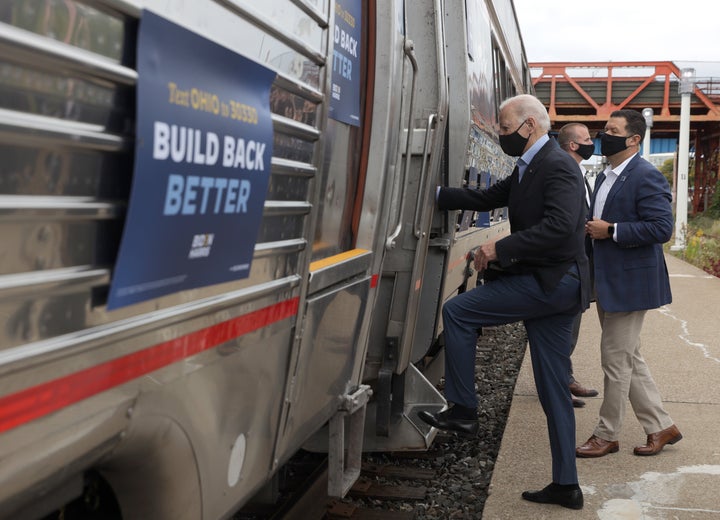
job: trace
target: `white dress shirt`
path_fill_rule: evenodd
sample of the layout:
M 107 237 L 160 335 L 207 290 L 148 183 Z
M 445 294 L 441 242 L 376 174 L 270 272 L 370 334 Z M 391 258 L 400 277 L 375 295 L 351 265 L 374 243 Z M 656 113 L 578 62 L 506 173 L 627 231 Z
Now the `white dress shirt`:
M 609 164 L 604 172 L 606 178 L 600 186 L 598 187 L 593 212 L 593 217 L 597 219 L 601 219 L 605 203 L 610 190 L 617 179 L 630 161 L 636 154 L 634 154 L 613 169 Z M 617 223 L 614 223 L 615 229 L 613 236 L 613 240 L 617 241 L 617 236 L 618 230 Z

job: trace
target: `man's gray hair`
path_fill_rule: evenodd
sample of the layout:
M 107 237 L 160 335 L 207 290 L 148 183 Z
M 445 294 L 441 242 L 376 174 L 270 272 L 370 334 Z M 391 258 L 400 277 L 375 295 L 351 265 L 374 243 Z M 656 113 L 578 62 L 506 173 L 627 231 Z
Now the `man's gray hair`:
M 542 130 L 548 132 L 551 127 L 551 122 L 546 109 L 542 103 L 534 96 L 527 94 L 522 94 L 507 99 L 500 104 L 500 111 L 507 107 L 516 115 L 518 122 L 521 122 L 531 116 L 535 118 Z

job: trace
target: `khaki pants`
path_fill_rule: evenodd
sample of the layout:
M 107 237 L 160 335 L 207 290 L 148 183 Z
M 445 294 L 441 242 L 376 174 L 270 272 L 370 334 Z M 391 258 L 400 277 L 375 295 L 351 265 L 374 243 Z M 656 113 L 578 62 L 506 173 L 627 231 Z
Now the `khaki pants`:
M 599 420 L 594 432 L 596 436 L 608 441 L 617 441 L 621 431 L 627 401 L 629 400 L 635 414 L 646 434 L 656 433 L 672 425 L 673 421 L 663 407 L 662 399 L 647 365 L 640 352 L 640 334 L 646 311 L 620 312 L 605 312 L 597 301 L 597 309 L 602 329 L 601 346 L 601 362 L 604 374 L 604 391 Z

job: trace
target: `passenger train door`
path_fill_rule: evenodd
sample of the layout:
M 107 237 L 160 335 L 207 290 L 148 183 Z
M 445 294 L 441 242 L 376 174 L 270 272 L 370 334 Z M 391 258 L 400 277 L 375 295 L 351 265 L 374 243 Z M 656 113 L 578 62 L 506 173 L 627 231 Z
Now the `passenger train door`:
M 405 421 L 389 440 L 388 403 L 392 372 L 404 373 L 409 365 L 414 329 L 421 304 L 422 280 L 428 250 L 436 246 L 428 233 L 433 213 L 433 195 L 441 158 L 447 106 L 440 0 L 409 3 L 403 0 L 361 1 L 363 10 L 361 19 L 363 40 L 359 90 L 362 108 L 357 123 L 328 118 L 322 137 L 322 164 L 317 196 L 320 205 L 311 224 L 314 239 L 303 324 L 298 329 L 282 422 L 284 429 L 275 452 L 284 453 L 301 446 L 318 450 L 329 449 L 331 457 L 346 448 L 357 455 L 361 447 L 385 449 L 396 443 L 408 446 L 405 428 L 414 428 Z M 348 2 L 337 1 L 334 8 L 333 49 L 334 61 L 328 96 L 334 95 L 342 55 L 350 44 L 343 41 L 347 13 L 342 10 Z M 441 407 L 444 401 L 431 385 L 412 369 L 408 383 L 421 393 L 421 400 Z M 331 421 L 329 431 L 304 443 L 308 433 L 302 426 L 318 422 L 309 418 Z M 427 432 L 410 438 L 411 445 L 425 448 Z M 364 406 L 360 416 L 354 413 L 370 398 L 367 426 L 363 424 Z M 349 414 L 347 438 L 343 442 L 344 424 L 341 411 Z M 427 31 L 423 11 L 432 13 L 431 31 Z M 388 345 L 388 336 L 398 337 L 402 344 Z M 437 292 L 439 279 L 428 286 Z M 416 38 L 413 42 L 409 28 L 413 26 Z M 375 432 L 382 432 L 379 444 Z M 330 480 L 336 478 L 331 467 Z
M 369 317 L 377 276 L 379 236 L 384 233 L 383 197 L 386 169 L 375 164 L 386 155 L 383 151 L 371 153 L 378 132 L 383 134 L 382 141 L 387 143 L 387 123 L 376 123 L 374 107 L 376 35 L 378 16 L 376 9 L 385 9 L 385 2 L 351 0 L 337 0 L 329 3 L 327 66 L 324 71 L 325 123 L 316 146 L 317 170 L 314 199 L 317 203 L 307 224 L 312 249 L 308 268 L 309 274 L 302 289 L 304 305 L 302 322 L 298 324 L 292 349 L 276 451 L 276 463 L 283 454 L 292 453 L 302 446 L 321 424 L 327 421 L 342 428 L 342 411 L 355 416 L 355 433 L 362 434 L 365 405 L 370 395 L 369 386 L 360 385 Z M 316 447 L 319 451 L 328 449 L 328 437 L 323 437 Z M 344 449 L 341 431 L 338 449 Z M 329 435 L 331 442 L 338 435 Z
M 365 439 L 365 450 L 420 449 L 430 444 L 434 432 L 416 416 L 419 410 L 437 410 L 445 406 L 445 399 L 434 389 L 443 372 L 440 308 L 445 300 L 470 287 L 472 271 L 467 258 L 468 251 L 486 241 L 509 232 L 506 215 L 498 210 L 487 224 L 470 211 L 460 217 L 456 212 L 437 212 L 435 194 L 437 185 L 477 187 L 478 181 L 470 178 L 472 170 L 483 172 L 486 177 L 511 173 L 512 167 L 496 142 L 496 103 L 514 92 L 496 88 L 511 83 L 507 73 L 520 68 L 522 49 L 511 2 L 420 0 L 407 0 L 402 4 L 403 54 L 394 64 L 403 79 L 398 95 L 402 104 L 400 122 L 402 139 L 397 144 L 397 155 L 384 257 L 372 317 L 364 379 L 372 385 L 374 394 L 368 410 L 368 433 Z M 514 56 L 515 61 L 506 65 L 503 56 Z
M 435 205 L 435 187 L 441 182 L 448 106 L 448 90 L 445 57 L 445 26 L 442 0 L 401 1 L 395 5 L 402 30 L 403 44 L 392 67 L 402 79 L 394 95 L 401 102 L 399 125 L 400 139 L 397 143 L 389 210 L 390 214 L 383 246 L 384 254 L 371 325 L 364 379 L 373 385 L 373 400 L 368 410 L 368 430 L 365 440 L 366 450 L 422 449 L 432 441 L 430 428 L 416 422 L 418 406 L 442 407 L 445 400 L 413 365 L 417 360 L 413 354 L 417 327 L 423 327 L 430 338 L 435 333 L 438 302 L 445 256 L 445 237 L 431 231 Z M 436 276 L 425 275 L 430 267 Z

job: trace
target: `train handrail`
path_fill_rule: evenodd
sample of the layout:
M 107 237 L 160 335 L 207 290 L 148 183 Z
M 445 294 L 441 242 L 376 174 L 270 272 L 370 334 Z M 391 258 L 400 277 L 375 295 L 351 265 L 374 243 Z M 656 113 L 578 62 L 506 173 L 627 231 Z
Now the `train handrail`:
M 449 108 L 449 100 L 447 76 L 438 76 L 438 107 L 437 118 L 435 122 L 436 128 L 433 143 L 433 147 L 430 153 L 432 157 L 437 157 L 438 162 L 444 143 L 445 126 L 447 123 L 447 116 Z M 447 70 L 447 64 L 445 58 L 445 48 L 443 44 L 445 40 L 444 32 L 443 17 L 439 14 L 441 11 L 441 0 L 435 0 L 436 17 L 436 27 L 441 29 L 443 33 L 442 37 L 436 38 L 436 52 L 440 70 Z M 440 137 L 436 134 L 440 133 Z
M 321 28 L 325 29 L 329 26 L 327 17 L 313 6 L 306 0 L 291 0 L 294 4 L 314 20 Z
M 218 4 L 224 7 L 233 13 L 253 23 L 255 27 L 262 29 L 265 32 L 312 61 L 315 65 L 322 66 L 326 65 L 326 59 L 324 53 L 318 51 L 299 39 L 282 32 L 268 19 L 263 16 L 249 10 L 231 0 L 213 0 Z
M 411 276 L 411 280 L 421 280 L 426 274 L 429 242 L 426 230 L 430 228 L 431 213 L 436 205 L 434 196 L 425 191 L 426 178 L 431 172 L 440 171 L 445 133 L 444 129 L 449 106 L 447 76 L 447 67 L 444 42 L 445 42 L 444 19 L 441 0 L 434 0 L 435 16 L 435 35 L 437 70 L 442 72 L 437 74 L 437 106 L 434 121 L 433 142 L 428 155 L 427 147 L 423 152 L 423 166 L 426 170 L 421 179 L 416 206 L 416 218 L 420 224 L 415 223 L 414 233 L 418 243 L 415 253 Z M 409 291 L 407 302 L 405 322 L 400 340 L 399 357 L 395 370 L 398 372 L 405 369 L 409 363 L 415 340 L 415 327 L 420 311 L 421 290 Z M 426 148 L 430 143 L 430 127 L 426 131 Z
M 315 176 L 317 171 L 316 167 L 307 163 L 278 157 L 273 157 L 271 162 L 273 175 L 292 176 L 300 178 L 311 178 Z
M 284 116 L 273 113 L 271 116 L 274 131 L 293 137 L 308 141 L 317 141 L 320 137 L 320 130 L 314 127 Z
M 15 221 L 21 219 L 26 222 L 37 221 L 45 222 L 49 219 L 55 222 L 59 221 L 82 220 L 102 220 L 115 219 L 124 213 L 124 203 L 99 199 L 94 197 L 70 196 L 0 195 L 0 222 Z
M 418 67 L 417 61 L 414 52 L 414 42 L 407 38 L 404 45 L 404 52 L 411 62 L 413 73 L 412 77 L 410 99 L 408 113 L 408 121 L 406 143 L 406 154 L 405 165 L 402 176 L 398 184 L 396 184 L 397 188 L 393 190 L 394 197 L 391 204 L 391 207 L 396 205 L 398 197 L 400 201 L 400 207 L 397 216 L 397 220 L 395 228 L 392 234 L 386 238 L 385 249 L 390 250 L 395 247 L 395 242 L 399 235 L 402 229 L 402 220 L 405 204 L 405 181 L 408 177 L 412 150 L 413 124 L 412 126 L 414 101 L 416 90 L 416 83 Z
M 0 51 L 6 56 L 12 56 L 13 61 L 24 61 L 37 65 L 41 64 L 48 70 L 64 73 L 68 70 L 76 72 L 82 76 L 95 80 L 99 78 L 122 85 L 131 86 L 137 85 L 137 71 L 114 62 L 109 58 L 100 56 L 94 53 L 9 25 L 3 24 L 0 33 Z
M 90 265 L 83 265 L 66 268 L 50 269 L 38 272 L 0 275 L 0 293 L 4 299 L 17 297 L 22 298 L 27 298 L 28 293 L 47 293 L 60 290 L 70 284 L 95 285 L 107 284 L 110 280 L 110 268 L 96 268 Z
M 287 76 L 281 72 L 276 72 L 275 85 L 285 90 L 290 93 L 297 95 L 316 104 L 324 102 L 325 98 L 322 92 L 313 87 L 293 78 Z
M 312 204 L 301 201 L 286 201 L 266 200 L 263 207 L 263 216 L 276 216 L 299 215 L 309 214 L 312 209 Z
M 422 155 L 422 163 L 420 176 L 413 224 L 414 234 L 416 238 L 421 238 L 424 234 L 421 228 L 420 222 L 423 212 L 421 203 L 425 193 L 425 186 L 428 170 L 427 168 L 431 135 L 433 131 L 437 117 L 436 113 L 429 115 L 428 119 Z
M 129 138 L 107 132 L 105 128 L 99 125 L 59 119 L 54 117 L 25 113 L 8 109 L 0 108 L 0 135 L 5 143 L 12 143 L 26 146 L 39 143 L 47 145 L 66 146 L 79 149 L 118 152 L 128 150 L 131 144 Z

